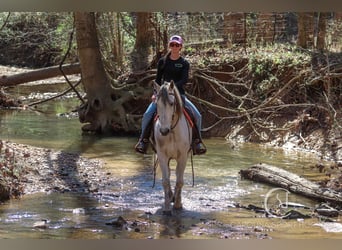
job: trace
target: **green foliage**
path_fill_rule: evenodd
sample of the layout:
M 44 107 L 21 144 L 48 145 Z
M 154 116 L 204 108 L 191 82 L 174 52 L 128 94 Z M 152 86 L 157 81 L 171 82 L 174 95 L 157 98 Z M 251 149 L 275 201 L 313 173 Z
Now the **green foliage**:
M 52 40 L 53 45 L 56 47 L 60 47 L 62 50 L 62 54 L 65 54 L 68 48 L 69 42 L 69 38 L 73 28 L 73 15 L 71 14 L 65 14 L 60 19 L 56 26 L 56 27 L 57 28 L 52 31 L 52 36 L 56 38 Z M 73 40 L 73 45 L 71 51 L 72 55 L 76 55 L 76 46 L 75 35 L 74 33 Z
M 266 93 L 270 90 L 280 87 L 280 83 L 277 77 L 288 70 L 289 68 L 295 72 L 297 68 L 303 68 L 303 66 L 311 64 L 311 57 L 308 53 L 300 51 L 294 46 L 287 44 L 275 44 L 257 48 L 252 48 L 249 54 L 249 59 L 248 68 L 250 72 L 254 78 L 257 85 L 257 88 L 260 93 Z
M 189 55 L 193 55 L 196 51 L 196 49 L 192 47 L 188 46 L 190 47 L 185 47 L 185 53 Z
M 8 13 L 0 13 L 0 20 L 4 25 L 0 32 L 0 52 L 1 56 L 0 60 L 0 64 L 7 65 L 12 65 L 28 67 L 44 67 L 58 64 L 63 56 L 67 48 L 69 40 L 69 36 L 72 29 L 73 20 L 72 15 L 68 13 L 34 12 L 13 12 L 7 20 Z M 76 45 L 74 47 L 73 55 L 76 55 Z
M 239 34 L 247 39 L 245 44 L 234 44 L 229 39 L 223 43 L 218 42 L 230 37 L 234 31 L 227 31 L 227 25 L 224 12 L 211 13 L 201 12 L 152 12 L 150 21 L 154 32 L 154 43 L 151 49 L 148 61 L 157 54 L 163 45 L 165 37 L 176 33 L 182 35 L 185 41 L 184 53 L 193 56 L 209 49 L 220 50 L 223 46 L 229 50 L 241 50 L 246 47 L 250 62 L 249 69 L 260 83 L 272 78 L 272 70 L 281 70 L 284 65 L 296 67 L 295 66 L 307 60 L 305 53 L 299 51 L 292 45 L 295 40 L 295 35 L 287 30 L 286 25 L 292 30 L 296 23 L 285 21 L 290 17 L 289 13 L 282 13 L 279 17 L 282 21 L 272 25 L 277 32 L 273 41 L 287 42 L 290 44 L 281 44 L 267 45 L 258 49 L 258 45 L 266 43 L 262 36 L 265 32 L 258 23 L 259 13 L 245 13 L 243 19 L 235 20 L 229 25 L 245 25 L 246 34 Z M 0 31 L 0 64 L 30 67 L 42 67 L 58 64 L 68 48 L 70 33 L 73 27 L 73 14 L 64 12 L 57 13 L 49 12 L 13 12 L 7 21 L 8 12 L 0 12 L 0 27 L 4 26 Z M 129 70 L 130 61 L 129 56 L 136 45 L 136 12 L 96 12 L 96 22 L 101 49 L 104 61 L 108 66 L 109 71 L 120 71 L 117 67 L 121 67 L 123 71 Z M 341 25 L 338 19 L 329 19 L 327 30 L 327 48 L 333 48 L 336 52 L 341 50 Z M 211 64 L 234 61 L 238 59 L 231 52 L 213 56 L 209 55 L 205 58 L 198 61 L 199 67 L 206 67 Z M 72 62 L 77 60 L 75 34 L 68 60 Z M 245 57 L 246 53 L 241 53 L 240 57 Z M 200 46 L 192 46 L 192 44 L 200 44 Z M 267 22 L 273 22 L 272 18 Z

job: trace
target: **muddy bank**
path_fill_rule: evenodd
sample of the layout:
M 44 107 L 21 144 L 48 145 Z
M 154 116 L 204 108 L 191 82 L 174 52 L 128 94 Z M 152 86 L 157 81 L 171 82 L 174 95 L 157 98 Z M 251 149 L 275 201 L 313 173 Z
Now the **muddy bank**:
M 3 193 L 3 197 L 15 197 L 19 198 L 23 195 L 39 192 L 84 192 L 93 193 L 104 187 L 110 183 L 110 174 L 105 172 L 102 168 L 103 164 L 100 160 L 88 159 L 79 155 L 79 154 L 35 147 L 6 141 L 1 141 L 1 156 L 0 161 L 3 169 L 2 176 L 3 184 L 8 186 L 4 189 L 7 193 Z
M 250 136 L 252 132 L 250 128 L 248 128 L 249 124 L 244 123 L 232 125 L 226 137 L 227 140 L 234 144 L 249 141 L 256 143 L 260 143 L 268 146 L 277 147 L 289 150 L 300 151 L 314 153 L 322 159 L 333 162 L 333 163 L 338 165 L 342 164 L 342 131 L 340 127 L 336 126 L 330 129 L 327 129 L 321 126 L 316 121 L 312 122 L 304 120 L 300 115 L 293 120 L 289 120 L 284 123 L 279 124 L 275 127 L 278 127 L 277 131 L 271 132 L 269 137 L 266 133 L 260 135 L 268 138 L 254 140 L 250 140 Z M 309 127 L 308 131 L 304 133 L 298 129 L 286 129 L 290 127 L 301 127 L 299 128 Z

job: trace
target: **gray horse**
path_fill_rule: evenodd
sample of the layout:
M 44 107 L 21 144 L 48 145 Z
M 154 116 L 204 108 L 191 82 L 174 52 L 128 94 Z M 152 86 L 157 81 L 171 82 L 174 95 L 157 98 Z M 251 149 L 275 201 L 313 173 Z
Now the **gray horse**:
M 163 213 L 171 216 L 171 202 L 174 202 L 174 209 L 182 209 L 181 193 L 184 182 L 183 177 L 189 153 L 191 151 L 192 131 L 183 112 L 183 102 L 176 86 L 173 81 L 170 82 L 166 82 L 161 86 L 154 82 L 154 87 L 157 94 L 156 100 L 157 108 L 157 118 L 154 127 L 154 136 L 155 148 L 157 156 L 162 173 L 162 184 L 164 189 L 165 201 Z M 170 167 L 169 165 L 172 158 L 177 162 L 176 167 L 176 182 L 174 192 L 172 192 L 170 182 Z

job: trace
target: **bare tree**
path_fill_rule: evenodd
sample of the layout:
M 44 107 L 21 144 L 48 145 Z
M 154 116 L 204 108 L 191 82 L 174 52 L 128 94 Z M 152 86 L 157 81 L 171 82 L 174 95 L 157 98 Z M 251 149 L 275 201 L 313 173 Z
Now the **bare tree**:
M 307 48 L 312 47 L 314 39 L 314 13 L 310 12 L 299 12 L 298 15 L 298 36 L 297 45 L 303 48 Z
M 80 123 L 87 123 L 82 129 L 88 132 L 103 132 L 107 130 L 111 127 L 113 112 L 114 91 L 106 74 L 101 57 L 96 29 L 94 13 L 88 12 L 77 12 L 74 14 L 76 31 L 76 36 L 79 58 L 81 69 L 82 83 L 85 89 L 87 101 L 79 110 Z
M 114 41 L 112 47 L 112 53 L 118 64 L 121 68 L 123 65 L 123 50 L 122 37 L 122 33 L 120 25 L 120 17 L 121 13 L 113 13 L 113 22 L 115 22 L 114 27 L 113 36 L 114 34 Z
M 150 52 L 151 45 L 152 39 L 151 24 L 150 20 L 151 16 L 151 13 L 147 12 L 137 12 L 136 15 L 136 37 L 135 46 L 133 51 L 131 55 L 132 59 L 132 68 L 133 72 L 139 71 L 140 70 L 144 70 L 148 67 L 149 63 L 148 59 Z
M 224 39 L 227 41 L 231 40 L 232 45 L 233 44 L 237 44 L 242 43 L 242 44 L 246 43 L 246 34 L 245 17 L 245 13 L 239 12 L 226 12 L 228 13 L 224 13 L 224 30 L 225 28 Z
M 328 14 L 327 12 L 322 12 L 318 13 L 318 26 L 317 41 L 316 48 L 321 51 L 323 51 L 325 48 L 326 27 L 326 25 Z

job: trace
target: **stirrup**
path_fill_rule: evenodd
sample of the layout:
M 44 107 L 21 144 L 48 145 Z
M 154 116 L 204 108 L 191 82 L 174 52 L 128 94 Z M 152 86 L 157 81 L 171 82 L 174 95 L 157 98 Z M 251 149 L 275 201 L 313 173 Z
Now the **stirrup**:
M 198 155 L 205 154 L 207 150 L 205 146 L 200 139 L 195 139 L 193 143 L 193 155 Z
M 148 144 L 149 140 L 145 138 L 141 139 L 140 138 L 138 142 L 135 146 L 135 148 L 136 152 L 144 154 L 148 153 L 147 152 Z

